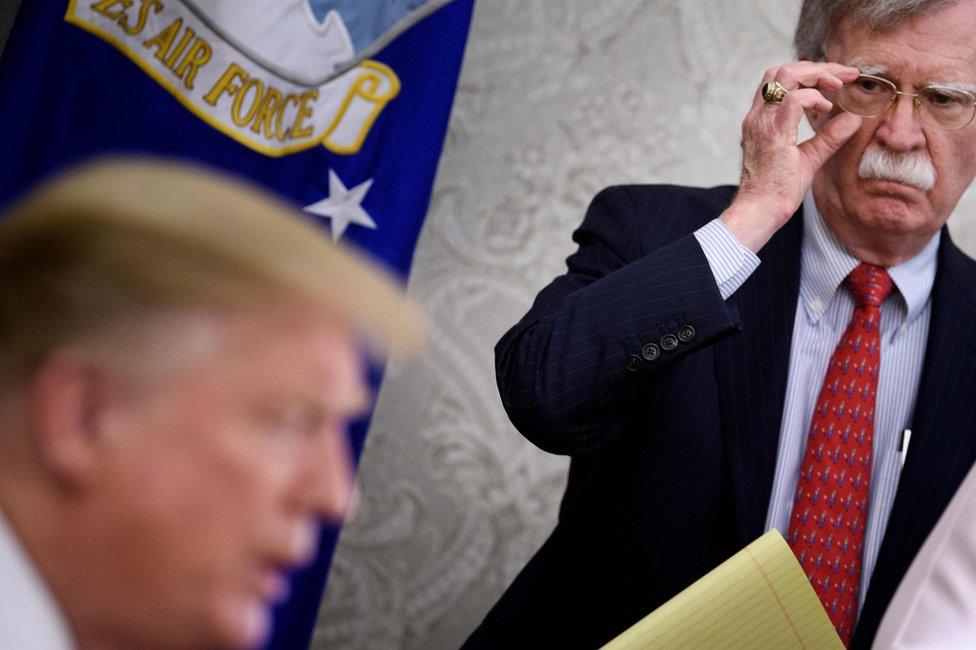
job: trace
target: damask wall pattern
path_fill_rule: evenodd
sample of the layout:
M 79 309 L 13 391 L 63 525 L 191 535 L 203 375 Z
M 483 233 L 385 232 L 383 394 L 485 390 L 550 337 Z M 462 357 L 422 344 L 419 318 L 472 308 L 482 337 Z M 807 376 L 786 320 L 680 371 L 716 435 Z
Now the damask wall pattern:
M 569 237 L 596 191 L 609 184 L 660 182 L 707 185 L 737 182 L 740 126 L 765 69 L 790 59 L 790 41 L 800 2 L 772 0 L 479 0 L 430 212 L 416 254 L 408 291 L 427 308 L 435 325 L 431 345 L 420 359 L 392 364 L 380 394 L 359 477 L 360 506 L 343 531 L 314 636 L 314 648 L 457 648 L 553 528 L 569 462 L 538 450 L 520 437 L 504 415 L 494 382 L 492 345 L 526 310 L 537 291 L 565 268 L 564 260 L 574 247 Z M 969 193 L 950 223 L 958 242 L 972 254 L 976 251 L 976 202 Z

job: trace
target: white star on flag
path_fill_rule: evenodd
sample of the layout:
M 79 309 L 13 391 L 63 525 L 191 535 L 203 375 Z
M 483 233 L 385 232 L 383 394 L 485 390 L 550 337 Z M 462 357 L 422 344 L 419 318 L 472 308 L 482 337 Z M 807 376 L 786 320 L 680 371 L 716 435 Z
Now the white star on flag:
M 369 179 L 353 188 L 348 190 L 336 173 L 330 167 L 329 172 L 329 197 L 304 207 L 305 211 L 321 216 L 330 218 L 333 241 L 338 241 L 350 224 L 354 224 L 376 230 L 377 225 L 361 204 L 365 196 L 371 187 L 374 179 Z

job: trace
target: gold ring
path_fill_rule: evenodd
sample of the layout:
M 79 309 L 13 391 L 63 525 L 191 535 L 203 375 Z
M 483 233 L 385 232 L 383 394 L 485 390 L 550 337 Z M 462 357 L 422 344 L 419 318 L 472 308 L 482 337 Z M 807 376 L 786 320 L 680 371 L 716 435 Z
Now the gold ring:
M 765 102 L 775 104 L 780 104 L 789 92 L 782 84 L 775 80 L 762 85 L 761 94 Z

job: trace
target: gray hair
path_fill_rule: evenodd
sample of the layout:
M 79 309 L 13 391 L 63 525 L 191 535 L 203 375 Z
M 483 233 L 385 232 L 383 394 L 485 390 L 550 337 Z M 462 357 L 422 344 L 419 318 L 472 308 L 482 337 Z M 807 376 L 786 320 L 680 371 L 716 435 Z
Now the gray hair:
M 850 16 L 855 17 L 860 24 L 875 32 L 883 32 L 893 28 L 909 18 L 937 11 L 957 3 L 961 0 L 804 0 L 794 39 L 794 48 L 799 59 L 813 61 L 826 61 L 825 46 L 831 32 L 843 18 Z

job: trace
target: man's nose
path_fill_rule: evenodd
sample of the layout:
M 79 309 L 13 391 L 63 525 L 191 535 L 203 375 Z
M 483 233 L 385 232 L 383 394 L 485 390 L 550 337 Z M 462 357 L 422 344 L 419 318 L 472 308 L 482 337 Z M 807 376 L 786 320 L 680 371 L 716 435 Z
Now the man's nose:
M 894 105 L 883 118 L 876 132 L 876 136 L 880 143 L 888 149 L 899 152 L 905 152 L 924 147 L 926 141 L 924 130 L 916 112 L 914 98 L 909 95 L 899 95 Z
M 316 444 L 310 446 L 304 459 L 304 480 L 300 481 L 301 499 L 304 504 L 317 515 L 333 522 L 340 522 L 348 510 L 352 496 L 353 474 L 351 455 L 347 441 L 347 433 L 344 428 L 340 427 L 321 434 Z

